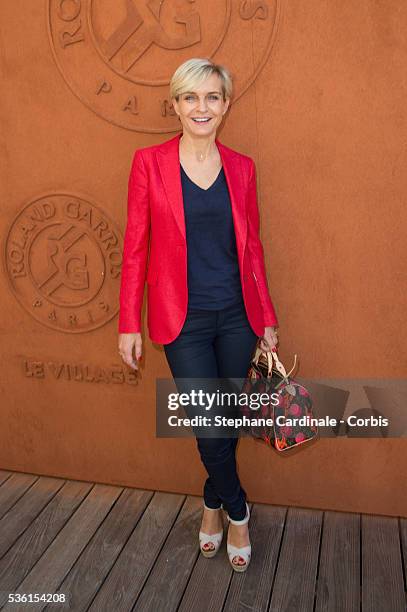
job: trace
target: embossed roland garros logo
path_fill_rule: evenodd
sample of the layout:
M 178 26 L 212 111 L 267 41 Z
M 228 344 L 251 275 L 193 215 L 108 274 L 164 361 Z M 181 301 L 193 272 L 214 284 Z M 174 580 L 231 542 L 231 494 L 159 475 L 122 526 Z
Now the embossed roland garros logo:
M 66 194 L 52 194 L 38 199 L 28 204 L 15 218 L 6 237 L 4 258 L 7 274 L 12 290 L 22 306 L 39 322 L 63 332 L 82 332 L 97 328 L 109 321 L 116 315 L 118 310 L 117 295 L 119 290 L 123 243 L 122 235 L 111 219 L 95 205 L 78 196 Z
M 155 133 L 179 131 L 179 122 L 168 98 L 168 86 L 170 77 L 179 64 L 192 57 L 207 57 L 224 64 L 232 70 L 235 90 L 234 102 L 244 93 L 257 76 L 267 60 L 276 36 L 280 10 L 280 0 L 48 0 L 48 31 L 52 50 L 59 69 L 73 92 L 89 107 L 100 116 L 116 125 L 132 130 Z

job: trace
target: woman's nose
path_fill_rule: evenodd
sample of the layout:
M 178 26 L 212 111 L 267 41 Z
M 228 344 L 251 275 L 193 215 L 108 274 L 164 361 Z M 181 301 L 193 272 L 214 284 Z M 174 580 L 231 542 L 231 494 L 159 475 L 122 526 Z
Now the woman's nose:
M 200 111 L 205 111 L 207 110 L 207 106 L 206 99 L 204 98 L 200 98 L 198 107 Z

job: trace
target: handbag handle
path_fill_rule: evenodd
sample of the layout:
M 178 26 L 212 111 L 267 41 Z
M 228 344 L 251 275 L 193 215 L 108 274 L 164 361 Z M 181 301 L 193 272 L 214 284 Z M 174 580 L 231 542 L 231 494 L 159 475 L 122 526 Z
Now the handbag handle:
M 290 371 L 287 373 L 284 366 L 283 365 L 279 359 L 276 347 L 273 347 L 270 352 L 271 352 L 275 361 L 277 370 L 279 371 L 287 382 L 288 382 L 288 378 L 294 370 L 296 366 L 297 362 L 297 354 L 294 355 L 294 364 Z
M 283 365 L 279 359 L 276 348 L 274 347 L 268 352 L 271 352 L 272 356 L 274 359 L 276 366 L 276 368 L 285 379 L 287 379 L 287 373 L 284 366 Z
M 288 373 L 287 373 L 285 368 L 278 356 L 276 346 L 270 351 L 265 351 L 260 348 L 258 344 L 256 346 L 255 354 L 253 358 L 254 362 L 257 366 L 260 356 L 265 354 L 267 358 L 268 367 L 268 371 L 267 376 L 269 379 L 272 376 L 273 360 L 274 359 L 276 366 L 276 368 L 282 376 L 286 382 L 288 382 L 288 378 L 296 367 L 297 363 L 297 354 L 294 355 L 294 363 L 292 367 Z
M 258 344 L 256 346 L 255 354 L 252 360 L 257 366 L 258 362 L 258 361 L 261 355 L 266 355 L 268 364 L 268 370 L 267 377 L 270 378 L 272 374 L 273 361 L 273 357 L 270 352 L 271 351 L 264 351 L 260 348 Z

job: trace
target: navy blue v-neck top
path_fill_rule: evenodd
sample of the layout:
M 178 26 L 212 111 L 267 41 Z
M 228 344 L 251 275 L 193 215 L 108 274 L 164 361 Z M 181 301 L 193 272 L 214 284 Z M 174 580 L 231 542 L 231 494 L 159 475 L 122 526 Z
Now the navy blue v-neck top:
M 187 247 L 188 295 L 188 307 L 209 310 L 225 308 L 243 300 L 237 254 L 234 226 L 229 192 L 223 167 L 210 187 L 206 190 L 200 187 L 190 179 L 180 163 L 186 230 Z

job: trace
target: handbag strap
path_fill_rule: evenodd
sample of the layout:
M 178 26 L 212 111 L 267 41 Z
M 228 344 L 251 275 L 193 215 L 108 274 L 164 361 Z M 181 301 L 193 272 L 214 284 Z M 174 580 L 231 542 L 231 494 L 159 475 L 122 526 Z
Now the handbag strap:
M 258 344 L 257 344 L 254 356 L 252 360 L 257 366 L 260 356 L 265 355 L 267 356 L 268 372 L 267 376 L 269 379 L 272 375 L 273 361 L 273 357 L 270 352 L 271 351 L 264 351 L 260 348 Z
M 286 382 L 290 382 L 287 380 L 296 367 L 297 361 L 297 354 L 294 355 L 294 364 L 290 371 L 287 373 L 285 368 L 278 356 L 276 346 L 270 351 L 265 351 L 260 348 L 257 343 L 254 356 L 252 360 L 257 366 L 260 356 L 266 355 L 267 359 L 268 367 L 268 372 L 267 376 L 269 379 L 272 375 L 273 363 L 273 358 L 276 364 L 276 368 Z
M 284 366 L 279 359 L 276 348 L 274 346 L 269 352 L 271 353 L 276 365 L 276 368 L 285 379 L 287 379 L 287 373 Z
M 289 377 L 296 367 L 297 361 L 297 354 L 294 355 L 294 364 L 290 371 L 287 373 L 284 366 L 283 365 L 279 359 L 276 347 L 273 347 L 270 352 L 271 352 L 275 362 L 277 370 L 279 371 L 286 380 L 288 382 Z

